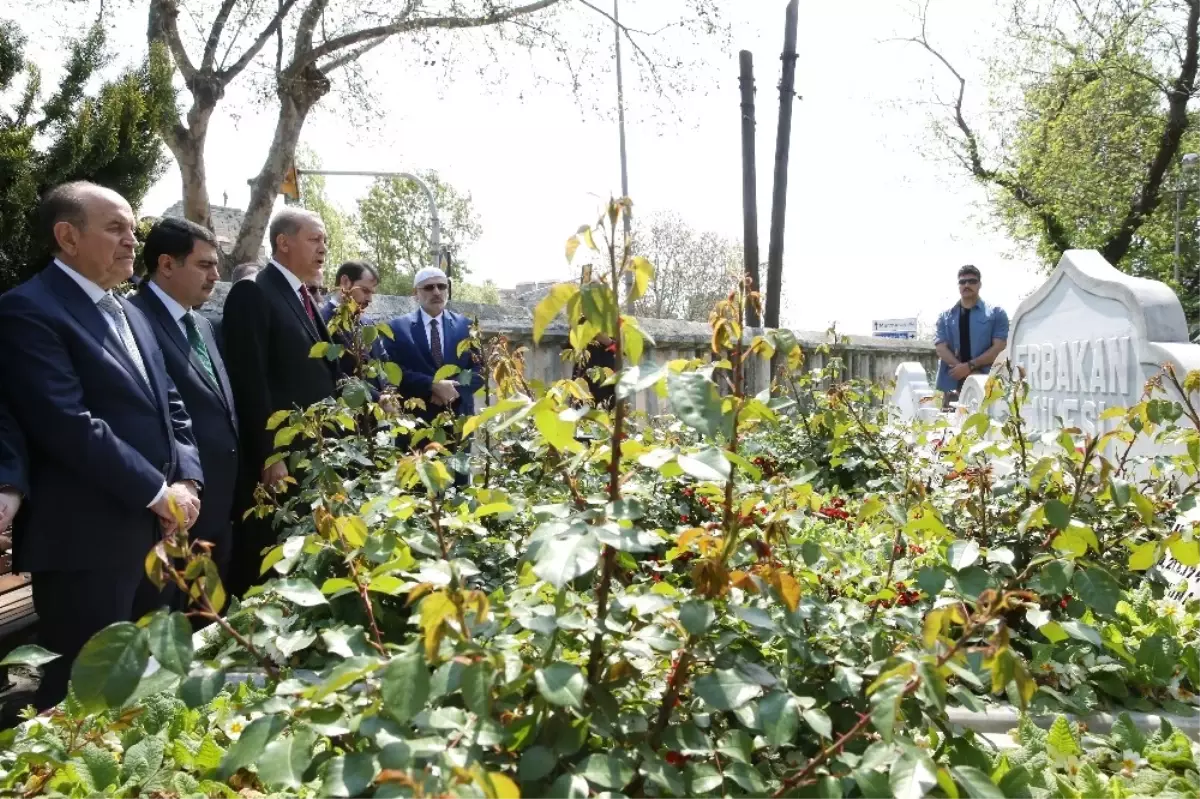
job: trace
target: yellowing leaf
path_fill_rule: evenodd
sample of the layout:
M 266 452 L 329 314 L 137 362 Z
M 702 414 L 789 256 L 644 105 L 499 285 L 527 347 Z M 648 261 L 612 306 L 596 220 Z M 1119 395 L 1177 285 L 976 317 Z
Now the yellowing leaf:
M 576 422 L 570 421 L 564 421 L 559 413 L 550 408 L 545 408 L 534 415 L 535 424 L 538 430 L 550 445 L 560 451 L 570 451 L 575 452 L 582 451 L 583 444 L 575 439 Z
M 460 371 L 460 367 L 454 364 L 445 364 L 438 369 L 433 378 L 434 382 L 451 379 L 457 375 Z
M 772 584 L 780 595 L 785 604 L 791 612 L 795 612 L 801 597 L 801 589 L 799 583 L 787 572 L 776 570 L 772 577 Z
M 1128 568 L 1135 571 L 1144 571 L 1154 566 L 1158 559 L 1157 548 L 1156 542 L 1146 542 L 1135 547 L 1128 560 Z
M 332 345 L 328 342 L 318 342 L 310 348 L 309 358 L 321 358 L 325 356 Z
M 279 410 L 272 414 L 267 421 L 266 430 L 274 430 L 288 418 L 290 414 L 290 410 Z
M 570 299 L 579 293 L 579 286 L 574 283 L 561 283 L 552 287 L 547 295 L 535 308 L 533 316 L 533 336 L 535 343 L 540 342 L 546 328 L 558 315 L 567 304 Z
M 632 260 L 632 268 L 634 276 L 634 283 L 632 293 L 632 299 L 636 300 L 644 295 L 648 289 L 649 283 L 653 277 L 654 273 L 654 268 L 649 260 L 641 256 L 635 256 Z
M 595 244 L 593 237 L 591 228 L 586 227 L 579 232 L 588 248 L 594 251 L 598 249 Z
M 1082 557 L 1086 554 L 1088 545 L 1084 539 L 1072 532 L 1066 532 L 1055 537 L 1052 545 L 1055 549 L 1069 554 L 1075 557 Z
M 640 363 L 644 348 L 644 340 L 641 331 L 634 325 L 624 324 L 622 331 L 622 341 L 624 353 L 630 364 L 636 365 Z M 624 320 L 630 317 L 623 317 Z
M 566 258 L 569 264 L 571 262 L 580 244 L 579 236 L 571 236 L 566 243 Z
M 1173 541 L 1169 546 L 1173 557 L 1182 564 L 1186 566 L 1193 567 L 1200 565 L 1200 544 L 1196 540 L 1186 541 L 1181 539 Z
M 924 645 L 927 649 L 933 648 L 937 641 L 948 625 L 949 620 L 947 608 L 937 608 L 930 611 L 925 618 L 922 637 Z
M 356 548 L 363 546 L 366 542 L 368 531 L 366 524 L 362 519 L 356 516 L 340 517 L 335 520 L 336 529 L 351 547 Z
M 489 799 L 520 799 L 520 792 L 515 782 L 507 776 L 499 772 L 476 771 L 474 775 L 475 782 Z

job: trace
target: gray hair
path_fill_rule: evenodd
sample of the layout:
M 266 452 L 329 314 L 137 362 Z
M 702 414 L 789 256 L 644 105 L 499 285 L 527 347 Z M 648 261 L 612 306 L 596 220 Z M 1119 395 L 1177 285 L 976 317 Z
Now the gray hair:
M 297 234 L 305 224 L 312 222 L 323 223 L 319 215 L 309 210 L 301 208 L 288 206 L 281 209 L 274 215 L 270 222 L 269 231 L 270 244 L 272 253 L 277 251 L 279 235 L 293 236 Z
M 232 270 L 230 280 L 234 282 L 255 276 L 262 266 L 257 262 L 247 262 L 238 265 Z

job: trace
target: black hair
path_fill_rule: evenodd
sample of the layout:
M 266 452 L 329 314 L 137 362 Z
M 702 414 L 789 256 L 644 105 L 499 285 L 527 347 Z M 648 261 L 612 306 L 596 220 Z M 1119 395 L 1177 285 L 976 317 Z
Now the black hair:
M 970 275 L 976 277 L 977 279 L 981 279 L 981 275 L 980 271 L 976 266 L 967 264 L 961 267 L 957 272 L 959 279 L 965 275 Z
M 373 265 L 366 261 L 352 260 L 343 263 L 339 268 L 335 276 L 335 286 L 340 285 L 341 277 L 347 277 L 353 283 L 363 279 L 367 274 L 379 282 L 379 272 Z
M 182 261 L 193 251 L 196 241 L 202 241 L 217 247 L 215 235 L 206 228 L 183 218 L 171 217 L 164 217 L 154 224 L 147 235 L 143 249 L 143 260 L 148 274 L 154 274 L 158 269 L 160 257 L 166 255 Z

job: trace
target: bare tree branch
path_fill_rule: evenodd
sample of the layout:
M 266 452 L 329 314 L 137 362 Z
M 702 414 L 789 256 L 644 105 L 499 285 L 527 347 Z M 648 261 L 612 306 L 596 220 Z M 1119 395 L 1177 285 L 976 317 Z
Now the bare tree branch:
M 201 71 L 208 71 L 212 69 L 220 39 L 229 16 L 238 0 L 223 0 L 209 32 L 200 67 Z
M 222 69 L 220 73 L 227 83 L 231 81 L 249 65 L 262 49 L 270 38 L 278 32 L 282 32 L 282 24 L 298 0 L 284 0 L 280 4 L 276 13 L 268 24 L 261 32 L 253 44 L 243 52 L 242 56 L 230 67 Z

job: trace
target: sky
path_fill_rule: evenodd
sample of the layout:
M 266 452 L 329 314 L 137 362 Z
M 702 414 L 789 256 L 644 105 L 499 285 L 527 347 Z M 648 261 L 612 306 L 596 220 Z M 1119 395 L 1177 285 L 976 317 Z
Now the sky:
M 983 271 L 983 297 L 1010 312 L 1045 279 L 1035 258 L 991 228 L 984 191 L 943 159 L 932 135 L 933 97 L 954 87 L 920 48 L 893 40 L 917 30 L 910 0 L 801 3 L 794 105 L 784 252 L 783 323 L 797 329 L 868 333 L 873 319 L 917 317 L 927 326 L 956 301 L 955 273 L 960 264 L 973 263 Z M 412 54 L 379 47 L 366 65 L 374 89 L 376 117 L 366 124 L 341 95 L 330 95 L 306 126 L 302 140 L 330 169 L 437 170 L 453 185 L 472 196 L 484 233 L 462 256 L 471 265 L 473 281 L 492 280 L 502 288 L 520 281 L 566 277 L 564 242 L 581 224 L 595 221 L 608 196 L 621 194 L 617 126 L 611 113 L 598 114 L 594 106 L 615 107 L 615 81 L 606 74 L 581 105 L 564 87 L 532 87 L 518 75 L 501 86 L 414 68 Z M 688 56 L 704 60 L 691 89 L 674 102 L 680 119 L 651 116 L 637 80 L 631 80 L 627 129 L 630 192 L 637 213 L 675 211 L 694 227 L 741 239 L 742 219 L 738 49 L 753 51 L 757 82 L 758 207 L 762 258 L 767 254 L 778 104 L 779 55 L 783 39 L 785 0 L 735 0 L 724 4 L 732 35 L 727 51 L 715 43 Z M 235 85 L 212 120 L 207 151 L 210 198 L 243 208 L 273 133 L 274 113 L 255 103 L 251 89 Z M 929 33 L 970 79 L 978 77 L 998 21 L 994 0 L 932 0 Z M 34 59 L 52 76 L 56 42 L 64 35 L 60 19 L 25 15 L 20 21 L 32 41 Z M 144 49 L 144 12 L 136 2 L 127 19 L 114 25 L 115 48 L 132 54 Z M 179 175 L 173 165 L 142 202 L 141 214 L 157 214 L 180 198 Z M 330 178 L 332 198 L 349 210 L 370 184 L 366 178 Z

